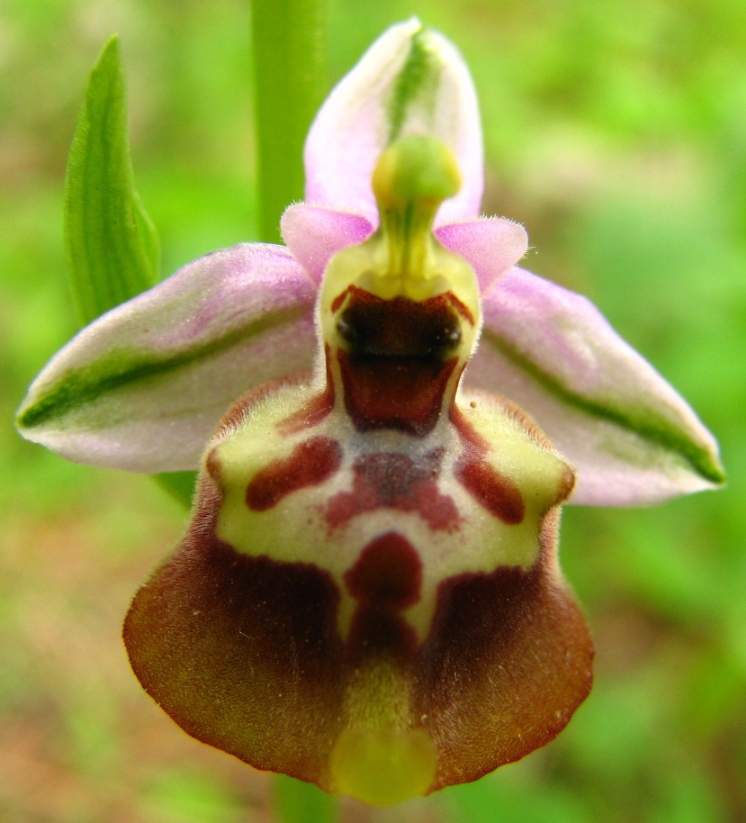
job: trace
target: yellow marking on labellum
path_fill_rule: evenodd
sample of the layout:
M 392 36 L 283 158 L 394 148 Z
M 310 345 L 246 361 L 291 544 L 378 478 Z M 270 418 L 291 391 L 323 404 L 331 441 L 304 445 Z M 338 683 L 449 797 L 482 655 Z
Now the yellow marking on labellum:
M 347 717 L 346 726 L 335 743 L 330 756 L 330 770 L 334 791 L 355 797 L 372 805 L 381 806 L 395 804 L 414 796 L 424 794 L 433 782 L 437 768 L 437 750 L 430 736 L 424 728 L 412 726 L 409 679 L 394 656 L 387 649 L 379 657 L 375 652 L 362 662 L 354 673 L 348 686 L 345 709 Z
M 437 752 L 429 735 L 422 729 L 409 729 L 401 730 L 391 727 L 376 729 L 350 728 L 341 734 L 331 754 L 330 766 L 336 792 L 354 797 L 374 806 L 392 805 L 425 793 L 434 780 L 437 767 Z
M 347 641 L 360 601 L 352 595 L 344 578 L 355 568 L 367 545 L 394 531 L 411 544 L 422 563 L 419 600 L 403 603 L 397 613 L 415 631 L 417 642 L 422 643 L 429 633 L 439 585 L 446 578 L 467 573 L 490 572 L 501 565 L 528 569 L 538 560 L 540 523 L 549 508 L 565 499 L 572 487 L 572 472 L 528 419 L 503 401 L 486 395 L 475 395 L 479 403 L 472 408 L 470 395 L 457 402 L 459 413 L 452 418 L 444 413 L 433 431 L 423 438 L 385 430 L 358 436 L 341 404 L 310 430 L 283 435 L 278 425 L 288 416 L 311 401 L 319 386 L 290 384 L 258 398 L 243 415 L 237 415 L 234 428 L 222 431 L 214 440 L 206 458 L 223 493 L 217 525 L 218 536 L 243 554 L 269 557 L 279 562 L 311 564 L 331 574 L 340 592 L 337 621 L 340 637 Z M 296 488 L 265 509 L 252 508 L 246 492 L 271 464 L 284 465 L 304 442 L 307 448 L 319 443 L 340 444 L 339 469 L 314 484 Z M 465 456 L 473 453 L 479 462 L 508 480 L 520 495 L 525 510 L 520 522 L 503 522 L 458 477 Z M 402 467 L 411 464 L 412 483 L 406 484 Z M 412 467 L 430 471 L 425 483 Z M 385 490 L 375 485 L 393 471 Z M 450 529 L 450 506 L 459 514 Z M 475 444 L 481 442 L 490 446 L 483 455 Z M 381 474 L 371 469 L 384 462 Z M 388 489 L 390 500 L 381 496 Z
M 263 769 L 283 771 L 374 805 L 390 805 L 459 781 L 472 780 L 550 740 L 588 691 L 591 649 L 579 615 L 557 577 L 555 545 L 559 506 L 572 490 L 573 473 L 530 419 L 501 397 L 459 394 L 459 381 L 479 336 L 481 312 L 477 279 L 469 264 L 441 246 L 430 231 L 439 204 L 458 190 L 458 173 L 451 151 L 433 138 L 409 137 L 394 142 L 381 157 L 372 179 L 382 223 L 371 238 L 332 257 L 325 274 L 318 303 L 320 340 L 315 378 L 265 386 L 235 403 L 208 446 L 191 528 L 176 556 L 141 590 L 129 615 L 124 637 L 136 672 L 149 693 L 190 733 Z

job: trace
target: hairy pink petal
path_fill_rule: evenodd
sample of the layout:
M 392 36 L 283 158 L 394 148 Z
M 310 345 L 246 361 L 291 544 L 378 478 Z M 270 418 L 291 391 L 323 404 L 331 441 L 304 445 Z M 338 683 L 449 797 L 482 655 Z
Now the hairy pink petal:
M 229 404 L 249 388 L 311 366 L 316 346 L 312 315 L 315 290 L 310 278 L 284 247 L 248 243 L 210 254 L 190 264 L 159 285 L 111 311 L 80 332 L 47 366 L 33 383 L 19 413 L 19 426 L 24 436 L 78 462 L 142 472 L 174 471 L 195 468 L 207 440 Z
M 508 397 L 534 416 L 547 435 L 577 470 L 577 486 L 570 502 L 589 505 L 646 505 L 720 484 L 723 478 L 715 441 L 680 395 L 634 350 L 613 329 L 589 300 L 519 268 L 514 268 L 484 294 L 484 324 L 480 347 L 468 369 L 468 383 Z
M 435 233 L 442 244 L 467 260 L 475 270 L 481 290 L 485 292 L 493 282 L 517 263 L 526 253 L 528 246 L 528 236 L 522 225 L 503 218 L 481 218 L 483 219 L 447 224 L 437 229 Z
M 325 268 L 330 258 L 344 247 L 362 242 L 369 236 L 373 228 L 370 222 L 363 216 L 330 208 L 301 203 L 289 207 L 282 216 L 281 229 L 284 240 L 295 258 L 305 269 L 316 284 L 320 283 Z

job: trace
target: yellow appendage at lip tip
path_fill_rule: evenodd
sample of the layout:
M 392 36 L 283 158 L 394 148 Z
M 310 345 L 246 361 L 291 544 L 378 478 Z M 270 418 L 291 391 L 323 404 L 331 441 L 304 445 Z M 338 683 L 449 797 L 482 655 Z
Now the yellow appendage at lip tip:
M 437 766 L 437 752 L 429 735 L 422 729 L 398 729 L 394 727 L 374 728 L 350 728 L 343 731 L 336 743 L 331 755 L 331 770 L 334 792 L 348 795 L 372 805 L 383 806 L 392 805 L 425 793 L 434 780 Z

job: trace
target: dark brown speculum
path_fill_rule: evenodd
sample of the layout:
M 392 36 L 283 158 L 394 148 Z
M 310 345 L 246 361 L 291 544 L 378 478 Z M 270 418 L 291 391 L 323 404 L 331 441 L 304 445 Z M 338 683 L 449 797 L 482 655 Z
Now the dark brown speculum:
M 337 329 L 341 342 L 337 355 L 346 409 L 358 430 L 392 428 L 422 436 L 430 431 L 438 419 L 449 382 L 458 378 L 459 354 L 463 322 L 474 324 L 465 308 L 450 291 L 421 302 L 402 297 L 385 300 L 352 286 L 344 296 L 344 302 L 338 312 Z

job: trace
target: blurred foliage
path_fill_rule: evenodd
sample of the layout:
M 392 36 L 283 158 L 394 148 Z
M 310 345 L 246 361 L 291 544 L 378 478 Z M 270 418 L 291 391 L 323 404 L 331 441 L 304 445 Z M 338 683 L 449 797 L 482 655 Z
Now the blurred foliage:
M 566 510 L 562 562 L 588 613 L 598 649 L 595 691 L 554 744 L 482 781 L 383 812 L 343 801 L 343 820 L 474 823 L 711 823 L 746 820 L 746 451 L 743 432 L 746 383 L 746 8 L 742 0 L 466 0 L 378 0 L 374 3 L 331 0 L 329 38 L 332 81 L 342 75 L 386 25 L 415 13 L 459 44 L 473 71 L 482 105 L 489 170 L 484 212 L 505 214 L 527 224 L 534 248 L 525 264 L 536 272 L 590 295 L 612 321 L 686 396 L 719 438 L 731 483 L 726 491 L 683 499 L 651 511 Z M 74 466 L 16 437 L 10 423 L 28 382 L 75 329 L 74 309 L 66 285 L 61 225 L 64 166 L 89 68 L 108 35 L 120 32 L 130 94 L 132 151 L 138 188 L 162 238 L 164 272 L 215 248 L 255 237 L 248 5 L 242 0 L 4 0 L 0 6 L 0 410 L 0 509 L 3 513 L 0 598 L 0 820 L 12 823 L 243 823 L 273 819 L 266 777 L 187 738 L 139 691 L 117 639 L 128 598 L 183 528 L 184 512 L 145 478 Z

